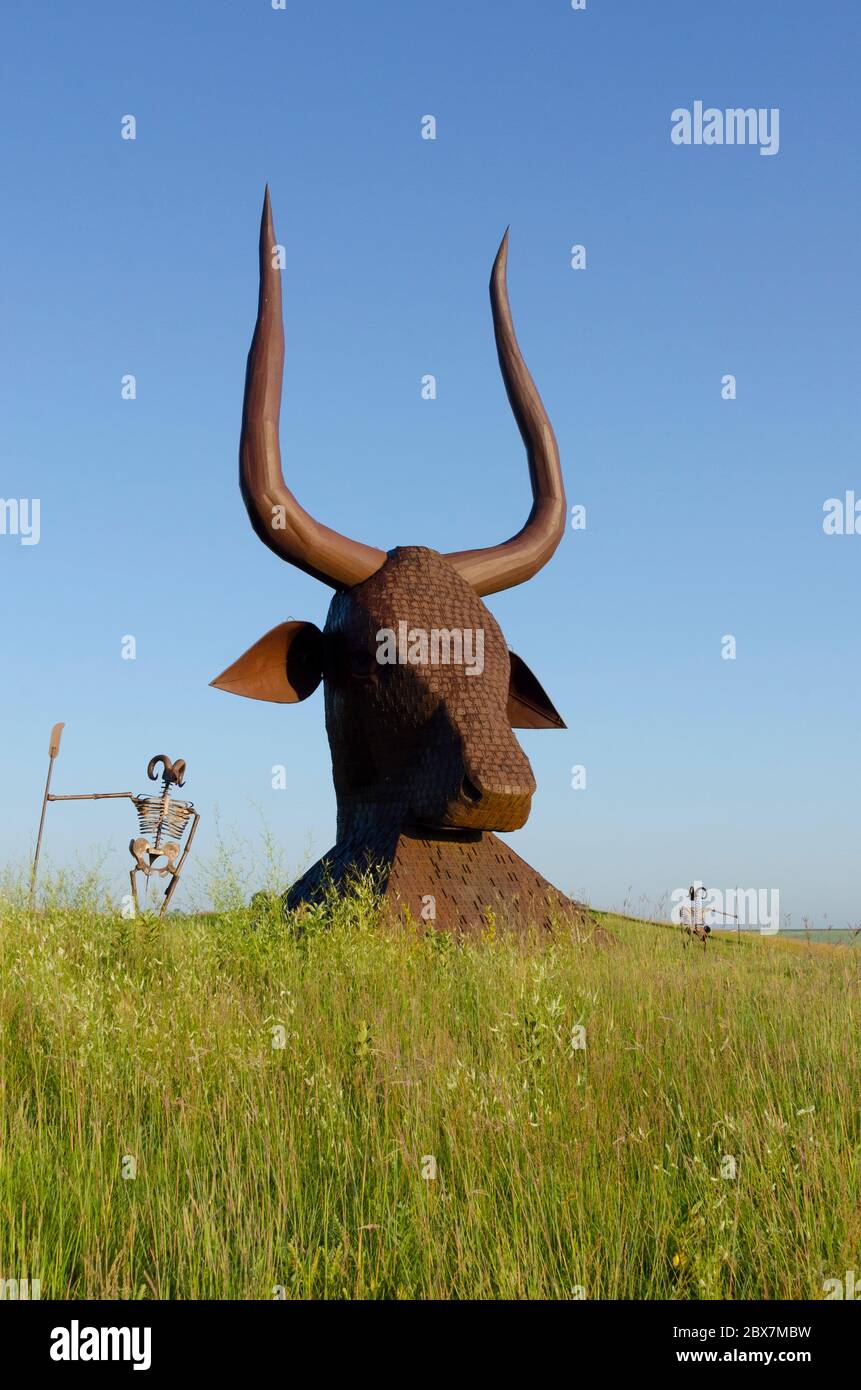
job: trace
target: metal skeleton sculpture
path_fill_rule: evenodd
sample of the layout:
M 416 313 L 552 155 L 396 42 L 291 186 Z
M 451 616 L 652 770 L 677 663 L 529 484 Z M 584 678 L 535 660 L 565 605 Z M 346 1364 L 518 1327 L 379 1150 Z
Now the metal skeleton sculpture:
M 200 818 L 191 801 L 171 800 L 171 786 L 184 786 L 186 764 L 184 758 L 173 761 L 163 754 L 155 755 L 148 764 L 147 773 L 151 781 L 158 781 L 157 764 L 162 764 L 162 791 L 160 795 L 135 794 L 126 792 L 55 795 L 49 792 L 54 762 L 59 753 L 63 723 L 58 723 L 52 730 L 49 746 L 49 767 L 31 876 L 30 903 L 34 901 L 36 878 L 48 802 L 112 799 L 130 799 L 138 815 L 139 835 L 130 841 L 129 848 L 135 863 L 129 873 L 135 913 L 139 911 L 137 888 L 137 874 L 142 872 L 148 881 L 152 876 L 170 877 L 159 914 L 164 915 L 170 902 L 192 844 Z M 183 849 L 182 838 L 188 828 L 188 835 Z
M 150 760 L 147 770 L 150 780 L 157 780 L 156 765 L 162 763 L 162 792 L 160 796 L 142 795 L 132 798 L 138 814 L 140 835 L 130 841 L 129 849 L 136 863 L 130 872 L 133 901 L 138 911 L 137 875 L 140 871 L 148 880 L 153 874 L 163 877 L 171 874 L 171 880 L 166 889 L 160 915 L 164 913 L 169 903 L 201 817 L 191 802 L 169 799 L 172 785 L 184 786 L 186 762 L 179 758 L 174 764 L 165 754 L 157 754 Z M 181 839 L 191 821 L 191 826 L 185 848 L 181 851 Z M 162 856 L 166 861 L 163 866 L 156 866 Z
M 560 909 L 595 927 L 586 910 L 556 890 L 491 831 L 514 831 L 526 823 L 535 787 L 532 769 L 512 729 L 565 729 L 565 724 L 527 664 L 512 651 L 482 598 L 528 580 L 550 560 L 566 529 L 566 504 L 558 452 L 551 424 L 516 341 L 506 287 L 507 232 L 493 266 L 490 294 L 498 358 L 506 390 L 527 452 L 533 504 L 523 528 L 503 543 L 445 554 L 415 544 L 386 551 L 339 533 L 308 515 L 285 483 L 278 442 L 284 346 L 277 245 L 267 188 L 260 231 L 258 316 L 247 367 L 240 448 L 240 489 L 253 527 L 260 540 L 281 558 L 335 589 L 324 630 L 309 622 L 289 621 L 276 626 L 211 683 L 221 689 L 250 698 L 289 703 L 306 699 L 322 681 L 338 808 L 336 845 L 288 891 L 287 907 L 317 901 L 331 884 L 345 891 L 357 872 L 371 865 L 381 871 L 385 901 L 441 928 L 480 930 L 488 912 L 513 912 L 518 925 L 534 919 L 549 926 Z M 405 630 L 483 633 L 484 665 L 477 680 L 460 664 L 434 664 L 423 659 L 381 665 L 379 630 Z

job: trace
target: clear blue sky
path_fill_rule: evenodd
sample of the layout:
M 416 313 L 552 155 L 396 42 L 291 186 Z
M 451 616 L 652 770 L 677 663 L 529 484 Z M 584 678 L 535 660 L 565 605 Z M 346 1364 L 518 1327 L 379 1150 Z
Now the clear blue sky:
M 0 535 L 0 583 L 4 606 L 0 828 L 5 859 L 24 861 L 34 838 L 51 724 L 67 721 L 55 790 L 142 790 L 151 753 L 188 759 L 188 794 L 202 810 L 201 853 L 212 851 L 217 804 L 226 825 L 256 841 L 260 807 L 291 865 L 333 843 L 335 812 L 320 693 L 293 709 L 229 698 L 207 682 L 269 627 L 290 615 L 323 622 L 330 592 L 273 557 L 254 537 L 239 497 L 236 462 L 244 368 L 256 305 L 256 234 L 265 180 L 288 258 L 284 279 L 287 345 L 282 441 L 287 479 L 307 509 L 330 524 L 377 545 L 426 544 L 443 551 L 495 542 L 520 527 L 530 506 L 526 465 L 495 362 L 486 283 L 500 235 L 510 222 L 509 290 L 521 344 L 557 430 L 570 502 L 587 505 L 587 531 L 567 534 L 553 562 L 532 583 L 489 600 L 511 646 L 531 664 L 569 724 L 567 733 L 522 733 L 539 785 L 529 824 L 509 842 L 552 880 L 601 906 L 650 905 L 696 876 L 709 885 L 779 888 L 783 914 L 859 921 L 858 583 L 861 537 L 823 535 L 822 502 L 860 485 L 858 388 L 859 226 L 857 70 L 861 7 L 849 0 L 593 0 L 579 13 L 566 0 L 290 1 L 281 13 L 264 0 L 5 6 L 1 32 L 2 496 L 41 499 L 40 544 Z M 780 153 L 768 159 L 751 147 L 675 147 L 670 112 L 695 102 L 780 109 Z M 51 808 L 45 845 L 55 863 L 107 841 L 116 892 L 126 886 L 130 808 L 108 805 Z M 420 399 L 422 374 L 437 375 L 438 400 Z M 569 268 L 571 244 L 587 246 L 587 270 Z M 271 790 L 271 767 L 287 765 L 287 791 Z M 586 765 L 587 789 L 570 789 L 571 765 Z M 137 637 L 137 660 L 121 660 L 122 635 Z M 721 660 L 722 635 L 736 636 L 737 660 Z M 724 374 L 737 376 L 737 400 L 720 398 Z M 137 400 L 120 399 L 125 373 L 137 377 Z M 419 138 L 425 114 L 438 120 L 437 140 Z M 125 114 L 137 117 L 137 140 L 120 139 Z

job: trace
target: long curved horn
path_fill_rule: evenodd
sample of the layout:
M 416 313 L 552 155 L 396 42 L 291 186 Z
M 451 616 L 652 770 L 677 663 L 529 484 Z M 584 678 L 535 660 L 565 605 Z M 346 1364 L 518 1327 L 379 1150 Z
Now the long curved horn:
M 566 503 L 557 445 L 552 427 L 536 387 L 521 354 L 514 331 L 506 284 L 508 234 L 506 230 L 495 260 L 490 283 L 491 303 L 499 364 L 511 406 L 526 448 L 533 496 L 533 505 L 525 526 L 510 539 L 496 546 L 451 553 L 446 558 L 481 597 L 523 583 L 547 563 L 561 540 L 566 525 Z
M 240 448 L 240 488 L 253 528 L 260 539 L 280 557 L 334 588 L 349 588 L 371 576 L 386 561 L 386 552 L 345 537 L 313 519 L 299 504 L 284 482 L 279 445 L 279 422 L 284 355 L 280 273 L 274 262 L 275 236 L 267 184 L 261 222 L 259 255 L 260 281 L 257 321 L 247 363 Z

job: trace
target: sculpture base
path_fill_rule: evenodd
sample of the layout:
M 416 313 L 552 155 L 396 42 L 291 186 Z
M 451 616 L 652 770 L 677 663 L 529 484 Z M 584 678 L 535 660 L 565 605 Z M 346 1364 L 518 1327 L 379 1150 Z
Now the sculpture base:
M 402 830 L 375 839 L 372 846 L 352 838 L 338 844 L 289 889 L 284 898 L 289 909 L 324 898 L 328 884 L 340 891 L 346 890 L 351 879 L 372 867 L 379 875 L 382 897 L 392 913 L 445 930 L 478 934 L 494 919 L 500 926 L 524 932 L 531 924 L 543 930 L 566 918 L 601 940 L 608 936 L 596 926 L 588 908 L 564 895 L 491 832 Z

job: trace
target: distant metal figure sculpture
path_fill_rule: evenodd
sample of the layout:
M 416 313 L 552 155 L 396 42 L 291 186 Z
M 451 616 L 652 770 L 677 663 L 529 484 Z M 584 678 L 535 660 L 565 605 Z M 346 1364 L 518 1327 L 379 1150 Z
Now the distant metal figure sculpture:
M 166 911 L 201 817 L 190 802 L 169 799 L 171 786 L 184 786 L 186 764 L 183 758 L 173 763 L 165 754 L 157 754 L 150 760 L 147 770 L 150 780 L 157 781 L 156 764 L 162 763 L 162 796 L 133 796 L 139 819 L 140 836 L 131 840 L 129 848 L 136 863 L 129 875 L 136 913 L 138 909 L 137 886 L 137 873 L 142 872 L 147 879 L 153 874 L 171 877 L 159 915 Z M 190 821 L 192 822 L 185 848 L 176 862 L 181 850 L 180 842 Z M 155 866 L 162 856 L 166 861 L 163 866 Z
M 585 914 L 491 833 L 519 829 L 528 817 L 536 780 L 511 728 L 565 729 L 564 722 L 526 663 L 508 649 L 502 632 L 481 598 L 528 580 L 550 560 L 566 529 L 566 502 L 554 432 L 515 338 L 506 286 L 507 232 L 496 256 L 489 288 L 500 369 L 527 453 L 533 502 L 528 519 L 517 535 L 499 545 L 444 554 L 416 545 L 385 551 L 339 534 L 307 514 L 285 484 L 278 441 L 284 350 L 279 261 L 267 187 L 260 231 L 258 316 L 247 367 L 240 448 L 240 489 L 253 529 L 275 554 L 336 590 L 323 632 L 310 622 L 288 621 L 272 629 L 211 684 L 254 699 L 288 703 L 303 700 L 324 680 L 326 720 L 338 806 L 337 843 L 287 893 L 287 906 L 318 900 L 330 882 L 343 887 L 368 866 L 381 869 L 385 898 L 439 926 L 479 929 L 491 914 L 512 906 L 519 920 L 551 921 L 551 903 Z M 418 639 L 414 654 L 384 661 L 378 648 L 381 630 L 451 640 L 453 634 L 481 634 L 482 671 L 451 660 L 434 664 Z
M 162 795 L 137 795 L 127 792 L 54 795 L 49 792 L 54 762 L 59 753 L 63 723 L 57 723 L 52 730 L 49 746 L 49 767 L 30 882 L 30 906 L 34 901 L 37 871 L 42 842 L 47 802 L 113 799 L 130 799 L 137 810 L 140 834 L 130 841 L 129 848 L 135 863 L 129 874 L 135 913 L 139 911 L 137 888 L 137 873 L 142 872 L 148 880 L 152 875 L 170 877 L 159 914 L 163 916 L 169 904 L 191 846 L 200 818 L 192 803 L 170 799 L 170 788 L 184 785 L 186 763 L 182 758 L 173 762 L 164 754 L 155 755 L 148 764 L 147 773 L 151 781 L 158 780 L 156 765 L 162 764 Z M 185 847 L 181 847 L 182 836 L 190 825 Z M 164 858 L 165 863 L 159 866 L 157 860 Z
M 712 933 L 712 927 L 706 920 L 707 916 L 722 918 L 724 922 L 735 922 L 737 931 L 739 927 L 739 916 L 735 913 L 728 913 L 706 904 L 710 896 L 710 891 L 702 883 L 698 882 L 688 888 L 689 907 L 682 907 L 680 920 L 686 934 L 705 942 Z
M 690 885 L 688 890 L 689 908 L 681 908 L 681 920 L 683 929 L 687 936 L 700 940 L 705 944 L 711 933 L 711 927 L 705 920 L 706 911 L 704 904 L 709 892 L 702 884 Z

